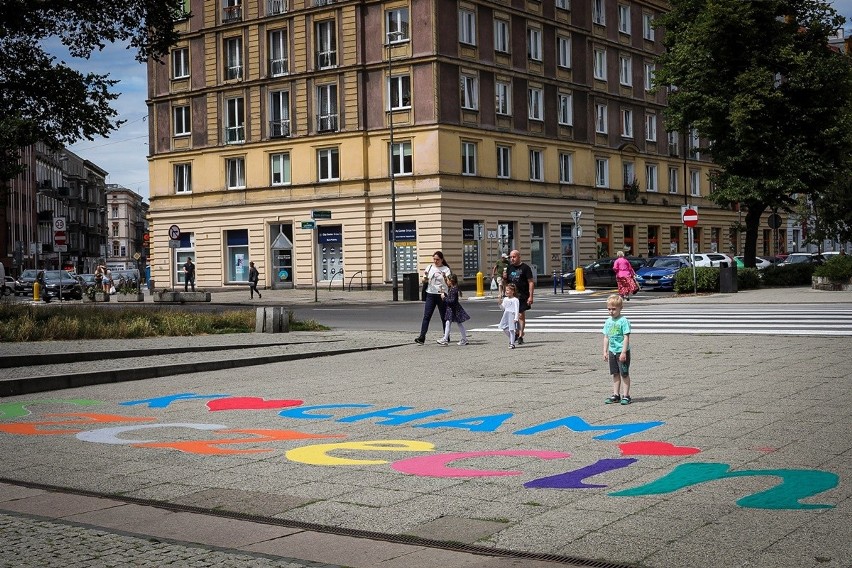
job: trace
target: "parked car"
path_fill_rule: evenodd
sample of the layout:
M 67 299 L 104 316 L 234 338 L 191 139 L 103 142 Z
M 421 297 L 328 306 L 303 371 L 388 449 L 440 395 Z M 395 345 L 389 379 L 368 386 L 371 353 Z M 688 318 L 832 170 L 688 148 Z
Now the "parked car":
M 82 288 L 84 293 L 89 288 L 96 285 L 96 280 L 94 274 L 81 274 L 76 276 Z
M 14 294 L 17 296 L 22 295 L 31 297 L 33 293 L 33 284 L 35 281 L 39 271 L 35 269 L 28 269 L 23 271 L 15 281 L 14 290 Z
M 830 258 L 836 256 L 840 255 L 846 251 L 824 251 L 822 254 L 826 261 Z
M 755 257 L 755 269 L 762 270 L 774 264 L 765 258 L 759 257 Z M 745 267 L 744 260 L 744 256 L 736 256 L 735 259 L 737 263 L 737 267 L 741 268 Z
M 690 267 L 691 265 L 688 260 L 680 256 L 663 256 L 649 259 L 646 264 L 637 271 L 637 282 L 642 290 L 647 290 L 651 289 L 668 290 L 672 290 L 675 276 L 680 269 Z
M 70 272 L 63 270 L 46 270 L 44 273 L 45 291 L 40 292 L 47 302 L 55 298 L 59 298 L 61 293 L 62 299 L 82 299 L 82 287 L 76 278 Z
M 728 255 L 723 253 L 694 253 L 694 265 L 697 267 L 719 267 L 723 266 L 732 267 L 735 265 L 735 259 Z M 676 256 L 684 258 L 689 262 L 691 256 L 687 253 L 677 253 L 669 256 Z
M 10 295 L 14 293 L 15 287 L 15 279 L 10 276 L 5 276 L 4 279 L 3 287 L 2 291 L 3 295 Z
M 805 264 L 809 263 L 814 264 L 822 264 L 825 262 L 825 258 L 821 254 L 803 253 L 790 253 L 779 266 L 783 266 L 795 264 Z
M 617 286 L 615 274 L 612 267 L 616 257 L 610 258 L 602 258 L 583 267 L 584 281 L 584 286 L 593 287 L 611 287 L 613 288 Z M 574 289 L 576 284 L 576 275 L 574 271 L 563 273 L 564 283 L 566 288 Z M 627 257 L 634 269 L 637 270 L 645 264 L 646 259 L 637 257 Z

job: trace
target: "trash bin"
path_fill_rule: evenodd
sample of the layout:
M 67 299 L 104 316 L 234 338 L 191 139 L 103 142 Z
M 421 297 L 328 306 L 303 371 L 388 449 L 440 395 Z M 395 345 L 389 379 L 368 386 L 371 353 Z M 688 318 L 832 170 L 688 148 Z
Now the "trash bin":
M 738 293 L 737 282 L 737 270 L 735 266 L 733 267 L 720 267 L 720 293 Z
M 403 295 L 403 301 L 420 301 L 420 280 L 418 272 L 402 273 Z

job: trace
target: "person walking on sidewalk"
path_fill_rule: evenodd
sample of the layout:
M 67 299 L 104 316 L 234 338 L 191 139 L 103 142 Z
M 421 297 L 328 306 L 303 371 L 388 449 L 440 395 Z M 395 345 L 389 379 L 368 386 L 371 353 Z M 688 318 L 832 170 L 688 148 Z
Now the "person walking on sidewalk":
M 504 296 L 504 289 L 505 285 L 504 278 L 504 274 L 509 264 L 508 255 L 503 253 L 493 268 L 492 273 L 492 279 L 496 281 L 498 288 L 498 293 L 501 298 Z
M 255 262 L 250 261 L 249 265 L 250 267 L 249 272 L 248 279 L 250 290 L 250 298 L 254 299 L 253 298 L 254 293 L 257 293 L 258 297 L 263 298 L 257 287 L 259 279 L 259 272 L 255 266 Z
M 624 251 L 618 251 L 616 259 L 613 264 L 613 271 L 615 272 L 618 291 L 618 295 L 629 301 L 630 295 L 638 292 L 638 285 L 635 280 L 635 272 L 630 262 L 625 256 Z
M 506 334 L 509 339 L 509 349 L 515 349 L 516 331 L 519 318 L 519 302 L 516 296 L 516 286 L 510 283 L 505 285 L 504 291 L 505 296 L 500 302 L 500 306 L 503 311 L 503 314 L 498 326 Z
M 612 376 L 613 394 L 605 400 L 606 404 L 619 403 L 623 405 L 631 404 L 629 367 L 631 362 L 630 339 L 631 328 L 629 320 L 621 314 L 623 306 L 623 297 L 613 294 L 607 299 L 607 308 L 609 315 L 603 326 L 603 355 L 604 361 L 608 361 L 610 372 Z
M 188 291 L 190 285 L 191 285 L 192 291 L 195 292 L 195 278 L 196 268 L 193 262 L 191 257 L 189 257 L 183 267 L 185 279 L 184 283 L 185 285 L 185 291 Z
M 533 296 L 535 285 L 531 268 L 526 264 L 521 261 L 521 256 L 519 250 L 511 250 L 509 257 L 510 263 L 506 271 L 504 279 L 504 284 L 511 283 L 516 286 L 516 292 L 519 303 L 519 326 L 516 344 L 524 344 L 525 328 L 525 312 L 531 308 L 533 303 Z
M 442 321 L 442 330 L 445 324 L 445 308 L 441 294 L 447 291 L 446 276 L 451 273 L 450 267 L 445 262 L 443 253 L 437 250 L 433 255 L 433 264 L 428 267 L 424 272 L 423 283 L 426 287 L 425 296 L 424 315 L 422 320 L 420 333 L 415 339 L 415 343 L 420 344 L 424 344 L 430 321 L 436 308 L 437 308 Z
M 450 329 L 453 322 L 457 323 L 461 335 L 461 339 L 458 343 L 459 346 L 466 346 L 468 343 L 464 322 L 469 320 L 470 316 L 464 309 L 460 302 L 461 296 L 461 292 L 458 286 L 458 277 L 454 274 L 450 273 L 446 278 L 448 290 L 440 295 L 445 305 L 444 324 L 444 336 L 436 342 L 444 346 L 449 344 Z

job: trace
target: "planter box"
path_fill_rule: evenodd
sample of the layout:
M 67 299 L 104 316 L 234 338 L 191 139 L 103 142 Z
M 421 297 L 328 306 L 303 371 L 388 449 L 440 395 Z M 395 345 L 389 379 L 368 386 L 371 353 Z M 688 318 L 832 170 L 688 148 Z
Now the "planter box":
M 834 280 L 824 277 L 812 276 L 812 288 L 817 290 L 828 291 L 852 291 L 852 279 L 846 282 Z
M 90 299 L 88 295 L 84 294 L 83 295 L 82 299 L 84 303 L 110 302 L 110 295 L 104 292 L 95 292 L 93 299 Z
M 135 294 L 120 293 L 115 295 L 118 302 L 144 302 L 144 297 L 143 293 L 139 292 Z
M 211 294 L 208 292 L 188 292 L 166 291 L 156 292 L 152 295 L 154 303 L 178 303 L 201 302 L 211 302 Z

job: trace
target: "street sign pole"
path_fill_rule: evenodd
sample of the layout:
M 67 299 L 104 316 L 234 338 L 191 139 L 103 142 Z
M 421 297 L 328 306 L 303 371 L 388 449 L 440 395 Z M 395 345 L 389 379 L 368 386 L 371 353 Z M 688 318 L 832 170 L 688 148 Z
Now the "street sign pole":
M 695 293 L 697 296 L 697 277 L 694 256 L 694 242 L 693 229 L 698 223 L 698 212 L 696 207 L 690 207 L 685 204 L 682 208 L 682 222 L 687 228 L 688 252 L 692 266 L 694 295 Z

